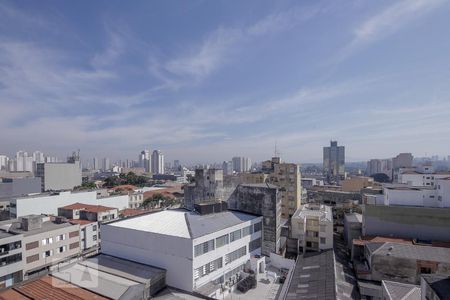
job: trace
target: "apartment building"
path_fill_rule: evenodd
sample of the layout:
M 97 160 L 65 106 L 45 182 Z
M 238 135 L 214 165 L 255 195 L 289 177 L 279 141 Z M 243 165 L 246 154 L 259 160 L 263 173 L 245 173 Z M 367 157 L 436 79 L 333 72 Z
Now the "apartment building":
M 261 254 L 261 241 L 262 217 L 233 211 L 226 211 L 205 215 L 182 209 L 162 211 L 110 223 L 102 226 L 102 253 L 120 258 L 127 259 L 161 268 L 167 271 L 166 279 L 167 285 L 190 292 L 194 291 L 214 297 L 218 295 L 224 286 L 228 286 L 237 281 L 236 277 L 244 268 L 253 256 Z
M 80 203 L 75 203 L 73 204 L 58 208 L 58 215 L 65 217 L 69 219 L 78 219 L 99 222 L 105 222 L 113 220 L 118 218 L 118 209 L 116 208 L 99 205 L 92 205 Z
M 269 183 L 273 184 L 279 187 L 280 194 L 281 198 L 281 217 L 286 219 L 292 217 L 295 212 L 301 205 L 301 198 L 302 194 L 301 183 L 301 179 L 300 166 L 296 164 L 292 163 L 275 163 L 273 166 L 273 171 L 269 175 Z
M 99 223 L 95 221 L 91 221 L 79 219 L 72 219 L 67 221 L 72 224 L 79 224 L 80 242 L 80 250 L 83 254 L 83 252 L 89 252 L 94 251 L 98 249 L 100 245 L 100 238 Z
M 299 251 L 318 251 L 333 248 L 333 219 L 331 207 L 326 205 L 304 204 L 294 214 L 291 219 L 292 232 L 291 237 L 298 240 Z
M 0 226 L 0 289 L 5 288 L 22 281 L 23 277 L 23 264 L 24 266 L 23 257 L 24 251 L 23 253 L 22 243 L 23 235 L 21 234 L 12 233 L 7 231 L 7 226 Z
M 80 250 L 80 246 L 79 225 L 66 222 L 61 218 L 53 218 L 35 215 L 31 215 L 14 220 L 10 220 L 9 224 L 2 222 L 4 228 L 8 228 L 7 231 L 14 234 L 19 234 L 23 236 L 22 242 L 23 252 L 23 274 L 25 279 L 31 276 L 35 273 L 69 259 L 79 254 Z

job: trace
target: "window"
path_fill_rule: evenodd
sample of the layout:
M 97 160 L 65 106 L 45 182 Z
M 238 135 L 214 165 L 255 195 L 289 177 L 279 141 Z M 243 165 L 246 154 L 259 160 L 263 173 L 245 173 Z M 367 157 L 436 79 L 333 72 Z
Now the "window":
M 97 231 L 97 225 L 93 225 L 92 227 L 93 231 Z
M 93 235 L 93 241 L 97 241 L 97 235 Z
M 254 226 L 254 232 L 258 232 L 261 231 L 262 227 L 262 225 L 260 221 L 259 223 L 255 223 Z
M 240 258 L 241 257 L 245 256 L 247 252 L 246 251 L 246 246 L 244 246 L 234 251 L 227 254 L 226 253 L 225 260 L 225 264 L 228 264 Z
M 325 244 L 326 242 L 326 238 L 321 237 L 320 240 L 320 244 Z
M 253 226 L 251 225 L 242 229 L 242 236 L 244 237 L 253 233 L 252 230 L 253 232 Z
M 216 239 L 216 248 L 219 248 L 229 243 L 229 238 L 228 234 L 221 236 L 217 238 Z
M 432 272 L 431 268 L 423 267 L 420 268 L 420 273 L 423 274 L 431 274 Z
M 320 232 L 326 232 L 326 226 L 324 225 L 320 225 Z
M 53 250 L 50 250 L 46 251 L 42 253 L 42 257 L 45 258 L 49 257 L 53 255 Z
M 53 238 L 51 237 L 49 238 L 43 239 L 42 241 L 42 245 L 52 244 L 53 242 Z
M 223 264 L 222 261 L 222 257 L 219 258 L 198 268 L 194 270 L 194 279 L 196 280 L 212 272 L 221 268 L 222 268 Z
M 241 238 L 242 236 L 241 230 L 240 229 L 230 233 L 230 242 L 236 241 L 237 240 Z
M 205 242 L 201 244 L 196 245 L 194 248 L 194 256 L 196 257 L 203 254 L 213 250 L 215 249 L 214 246 L 214 239 Z
M 57 248 L 57 253 L 62 253 L 66 251 L 66 246 L 62 246 L 62 247 Z
M 60 234 L 62 235 L 59 235 L 56 237 L 56 241 L 61 241 L 65 240 L 65 234 Z
M 259 248 L 261 248 L 261 238 L 259 238 L 254 240 L 249 243 L 249 252 L 253 252 L 255 250 Z

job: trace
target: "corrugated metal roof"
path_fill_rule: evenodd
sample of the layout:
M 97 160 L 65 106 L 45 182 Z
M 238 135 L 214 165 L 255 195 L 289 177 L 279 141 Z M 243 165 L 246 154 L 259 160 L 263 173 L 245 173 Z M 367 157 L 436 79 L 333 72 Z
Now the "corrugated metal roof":
M 396 282 L 383 280 L 382 283 L 390 298 L 388 299 L 395 300 L 407 299 L 410 300 L 420 300 L 421 293 L 420 292 L 420 287 L 415 285 Z

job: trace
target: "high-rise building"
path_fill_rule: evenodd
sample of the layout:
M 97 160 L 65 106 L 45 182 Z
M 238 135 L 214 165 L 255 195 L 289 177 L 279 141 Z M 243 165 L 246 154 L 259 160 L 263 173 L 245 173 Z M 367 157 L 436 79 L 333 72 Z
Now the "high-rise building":
M 44 163 L 45 161 L 44 153 L 43 153 L 39 151 L 35 151 L 34 153 L 33 151 L 33 161 L 36 163 Z
M 174 160 L 173 167 L 174 170 L 180 170 L 181 164 L 180 166 L 180 161 L 178 160 Z
M 0 171 L 3 170 L 8 170 L 8 166 L 9 158 L 5 155 L 0 155 Z
M 93 170 L 99 170 L 100 168 L 100 163 L 98 158 L 94 157 L 93 160 Z
M 250 169 L 251 165 L 251 161 L 249 158 L 245 157 L 233 157 L 232 160 L 232 165 L 233 171 L 240 173 L 241 172 L 248 172 Z
M 401 153 L 392 159 L 393 163 L 393 167 L 394 169 L 403 168 L 408 168 L 412 167 L 413 157 L 414 156 L 410 153 Z
M 102 170 L 105 171 L 110 170 L 111 168 L 110 162 L 109 158 L 103 158 L 102 163 Z
M 326 178 L 329 183 L 339 183 L 339 181 L 345 178 L 345 146 L 338 146 L 337 141 L 331 141 L 329 147 L 323 147 L 323 172 Z
M 151 162 L 152 161 L 151 166 L 152 168 L 151 169 L 153 174 L 164 174 L 164 156 L 160 150 L 154 150 L 152 154 Z
M 232 175 L 233 171 L 233 166 L 232 161 L 224 161 L 222 165 L 223 173 L 224 176 L 228 175 Z
M 286 163 L 282 162 L 278 157 L 275 157 L 271 160 L 274 161 L 273 168 L 269 176 L 269 182 L 279 187 L 280 194 L 281 198 L 281 217 L 286 219 L 291 217 L 295 212 L 301 205 L 301 194 L 302 190 L 301 185 L 301 180 L 300 165 L 293 163 Z
M 150 150 L 145 149 L 143 150 L 142 150 L 138 158 L 138 161 L 139 167 L 144 168 L 145 172 L 149 172 L 148 173 L 152 171 L 152 161 L 150 155 Z
M 68 190 L 72 189 L 77 186 L 81 185 L 82 181 L 81 165 L 80 160 L 78 155 L 74 153 L 73 156 L 69 157 L 66 163 L 38 163 L 37 168 L 36 177 L 41 177 L 42 183 L 42 191 L 61 190 Z
M 16 162 L 15 171 L 22 172 L 28 171 L 29 172 L 33 172 L 33 158 L 32 156 L 28 156 L 28 153 L 25 151 L 18 151 L 16 154 Z

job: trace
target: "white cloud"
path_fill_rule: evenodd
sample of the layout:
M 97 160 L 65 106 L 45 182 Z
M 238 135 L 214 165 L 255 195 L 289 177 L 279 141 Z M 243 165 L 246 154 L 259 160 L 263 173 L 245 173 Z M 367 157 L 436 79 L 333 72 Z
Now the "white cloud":
M 306 8 L 298 8 L 271 14 L 261 19 L 249 26 L 241 28 L 235 27 L 220 27 L 208 35 L 200 44 L 190 48 L 187 52 L 165 62 L 158 60 L 153 57 L 149 58 L 149 69 L 151 73 L 165 84 L 165 87 L 174 88 L 178 88 L 187 83 L 192 83 L 196 84 L 202 80 L 222 66 L 234 51 L 245 41 L 266 35 L 288 30 L 316 16 L 322 10 L 318 7 Z
M 355 29 L 353 33 L 353 39 L 337 54 L 337 63 L 345 59 L 353 53 L 369 44 L 382 39 L 397 32 L 418 19 L 427 15 L 441 7 L 449 1 L 447 0 L 403 0 L 392 4 L 380 12 L 368 18 Z

